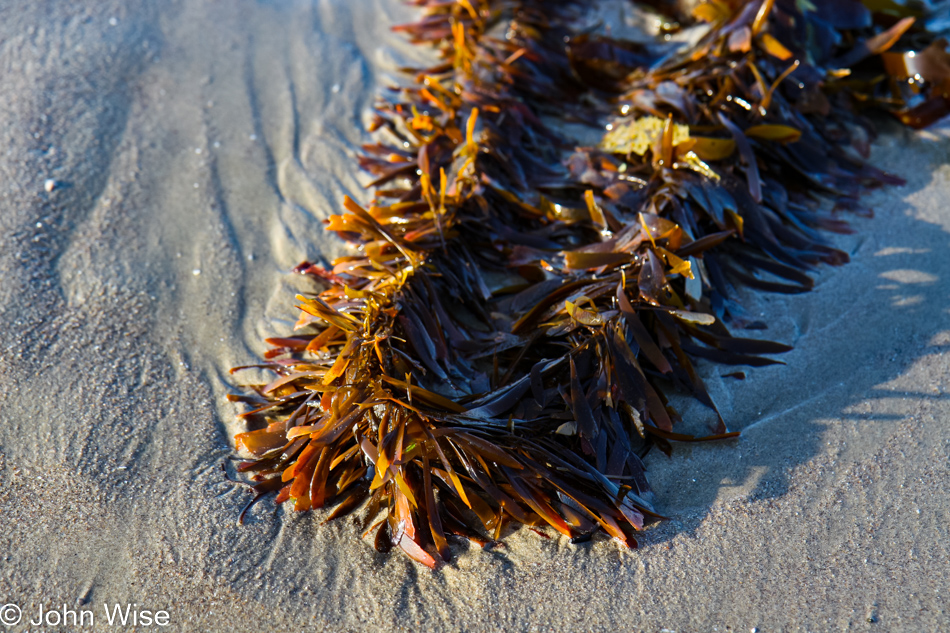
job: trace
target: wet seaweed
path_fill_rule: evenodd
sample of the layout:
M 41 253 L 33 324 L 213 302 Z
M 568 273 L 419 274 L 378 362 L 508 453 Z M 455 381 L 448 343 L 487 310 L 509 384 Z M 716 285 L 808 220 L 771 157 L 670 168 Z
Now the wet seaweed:
M 298 296 L 300 315 L 293 336 L 271 339 L 262 364 L 275 378 L 230 398 L 244 404 L 248 430 L 235 438 L 257 499 L 270 493 L 300 511 L 335 505 L 326 522 L 364 508 L 365 531 L 380 552 L 395 547 L 430 568 L 451 558 L 450 536 L 485 546 L 500 539 L 509 523 L 552 528 L 577 543 L 601 532 L 632 548 L 646 524 L 658 520 L 642 459 L 653 447 L 670 454 L 674 442 L 733 438 L 702 381 L 695 360 L 761 367 L 791 348 L 780 343 L 734 336 L 727 326 L 756 328 L 736 299 L 742 287 L 786 294 L 808 291 L 817 265 L 842 265 L 848 256 L 827 243 L 825 231 L 850 231 L 840 212 L 866 212 L 858 195 L 872 187 L 900 181 L 865 163 L 875 128 L 869 111 L 885 111 L 918 128 L 950 112 L 950 70 L 945 43 L 916 26 L 919 10 L 890 2 L 708 1 L 688 10 L 679 3 L 645 2 L 669 14 L 669 24 L 706 31 L 689 46 L 643 46 L 583 28 L 584 3 L 535 0 L 414 0 L 423 17 L 396 30 L 441 55 L 437 66 L 405 70 L 408 81 L 387 91 L 376 104 L 373 127 L 380 141 L 364 146 L 358 165 L 372 176 L 373 203 L 364 207 L 348 197 L 326 226 L 356 248 L 328 268 L 305 261 L 295 271 L 312 279 L 320 291 Z M 669 397 L 685 391 L 709 408 L 714 424 L 699 437 L 673 430 L 681 420 Z M 598 146 L 576 148 L 565 124 L 604 128 L 608 128 Z

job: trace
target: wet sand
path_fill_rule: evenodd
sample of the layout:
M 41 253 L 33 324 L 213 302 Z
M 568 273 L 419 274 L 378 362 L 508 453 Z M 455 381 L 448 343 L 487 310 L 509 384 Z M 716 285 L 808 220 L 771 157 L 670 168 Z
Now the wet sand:
M 847 267 L 819 271 L 815 292 L 797 296 L 750 296 L 747 309 L 770 324 L 766 336 L 796 345 L 783 366 L 749 370 L 746 381 L 721 376 L 731 370 L 707 365 L 709 388 L 740 440 L 714 445 L 678 446 L 672 459 L 650 454 L 648 464 L 661 509 L 673 519 L 644 532 L 639 551 L 622 551 L 608 539 L 578 546 L 523 530 L 508 535 L 505 547 L 485 552 L 458 542 L 455 562 L 433 573 L 398 555 L 379 556 L 351 518 L 320 527 L 325 512 L 296 514 L 263 501 L 237 526 L 248 492 L 227 482 L 221 471 L 239 427 L 224 396 L 232 389 L 227 369 L 260 358 L 263 337 L 287 333 L 294 320 L 292 267 L 304 258 L 333 257 L 345 248 L 321 228 L 344 194 L 367 199 L 354 159 L 372 98 L 396 68 L 417 56 L 388 27 L 413 14 L 397 0 L 335 0 L 124 2 L 8 2 L 0 10 L 0 140 L 0 498 L 0 604 L 18 603 L 27 621 L 40 608 L 93 609 L 96 630 L 108 630 L 101 604 L 129 603 L 170 613 L 170 630 L 589 630 L 702 631 L 937 630 L 950 627 L 950 353 L 950 123 L 919 134 L 891 127 L 875 146 L 873 162 L 909 181 L 867 197 L 877 217 L 852 221 L 857 233 L 834 238 L 854 259 Z

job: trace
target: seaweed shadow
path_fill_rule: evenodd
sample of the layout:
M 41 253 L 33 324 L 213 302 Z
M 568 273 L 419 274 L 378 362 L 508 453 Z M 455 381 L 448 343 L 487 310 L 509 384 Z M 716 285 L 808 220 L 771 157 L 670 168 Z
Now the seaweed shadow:
M 950 349 L 945 333 L 950 302 L 950 260 L 947 256 L 950 233 L 946 224 L 938 226 L 916 207 L 918 197 L 930 195 L 923 190 L 942 178 L 939 167 L 946 161 L 948 125 L 931 132 L 915 134 L 891 127 L 883 140 L 891 147 L 878 147 L 878 153 L 890 152 L 892 157 L 877 161 L 881 167 L 896 170 L 909 184 L 868 195 L 865 200 L 878 216 L 873 220 L 853 220 L 854 235 L 836 239 L 838 247 L 851 251 L 853 261 L 842 268 L 817 270 L 815 292 L 792 297 L 750 296 L 768 322 L 777 325 L 763 335 L 796 346 L 784 359 L 787 365 L 752 370 L 745 382 L 719 377 L 734 371 L 722 366 L 705 365 L 705 376 L 732 429 L 743 432 L 739 439 L 718 443 L 677 446 L 671 459 L 655 452 L 646 460 L 661 509 L 672 521 L 644 533 L 644 545 L 664 543 L 678 534 L 695 532 L 718 499 L 742 497 L 752 501 L 780 498 L 790 490 L 794 470 L 821 454 L 831 425 L 853 424 L 871 443 L 885 436 L 890 425 L 911 414 L 904 401 L 950 397 L 945 393 L 926 393 L 889 386 L 922 357 Z

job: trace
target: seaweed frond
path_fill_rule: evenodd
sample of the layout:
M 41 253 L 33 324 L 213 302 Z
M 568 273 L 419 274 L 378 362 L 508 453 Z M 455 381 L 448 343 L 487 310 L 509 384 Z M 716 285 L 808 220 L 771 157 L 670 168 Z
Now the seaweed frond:
M 735 296 L 737 286 L 791 294 L 812 288 L 811 269 L 847 262 L 847 255 L 827 244 L 821 232 L 850 230 L 846 223 L 820 207 L 829 198 L 838 210 L 858 210 L 862 190 L 898 180 L 864 163 L 873 129 L 861 110 L 884 107 L 914 126 L 949 110 L 946 52 L 905 16 L 868 9 L 845 17 L 830 3 L 709 1 L 698 6 L 690 19 L 706 23 L 707 33 L 686 49 L 647 48 L 583 30 L 583 3 L 534 0 L 416 0 L 423 18 L 396 29 L 442 55 L 437 66 L 406 70 L 411 81 L 379 98 L 372 127 L 382 141 L 364 147 L 359 166 L 372 175 L 376 198 L 367 208 L 348 198 L 326 227 L 354 245 L 354 254 L 336 260 L 329 270 L 306 261 L 297 270 L 325 289 L 297 297 L 301 314 L 293 337 L 273 339 L 264 366 L 275 374 L 271 383 L 251 386 L 244 416 L 253 428 L 235 438 L 257 495 L 272 492 L 301 511 L 337 504 L 327 521 L 364 507 L 378 550 L 395 546 L 428 567 L 449 559 L 452 534 L 483 545 L 499 539 L 507 522 L 549 527 L 576 541 L 602 531 L 627 546 L 636 546 L 635 533 L 658 518 L 641 458 L 653 446 L 669 454 L 673 442 L 733 438 L 694 366 L 695 359 L 759 367 L 791 348 L 779 343 L 732 336 L 725 323 L 750 327 Z M 712 411 L 715 422 L 703 437 L 679 433 L 668 393 L 685 389 Z M 600 125 L 614 112 L 601 144 L 576 150 L 562 124 Z M 892 52 L 905 45 L 926 47 L 921 56 Z

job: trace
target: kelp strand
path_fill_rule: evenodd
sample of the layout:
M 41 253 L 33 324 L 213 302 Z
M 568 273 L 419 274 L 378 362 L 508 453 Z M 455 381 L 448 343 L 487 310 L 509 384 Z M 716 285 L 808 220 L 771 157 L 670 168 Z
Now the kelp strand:
M 687 14 L 676 3 L 650 2 L 677 24 L 704 23 L 707 32 L 688 48 L 648 47 L 581 30 L 585 3 L 533 0 L 414 0 L 423 17 L 399 28 L 413 43 L 434 48 L 442 59 L 432 68 L 406 69 L 411 81 L 379 98 L 372 127 L 382 141 L 364 147 L 358 165 L 372 175 L 375 200 L 366 208 L 347 198 L 326 227 L 354 245 L 354 254 L 337 259 L 329 269 L 305 261 L 297 270 L 324 289 L 298 298 L 301 315 L 292 337 L 270 339 L 264 364 L 276 378 L 232 399 L 250 407 L 242 416 L 251 429 L 235 439 L 248 458 L 237 467 L 254 481 L 255 500 L 270 492 L 299 511 L 335 505 L 328 521 L 365 506 L 367 536 L 381 552 L 394 546 L 430 568 L 451 558 L 451 536 L 485 545 L 499 539 L 508 522 L 553 529 L 578 543 L 601 531 L 632 548 L 645 525 L 658 519 L 641 457 L 653 446 L 669 454 L 674 442 L 733 438 L 693 364 L 698 357 L 727 364 L 760 366 L 790 348 L 779 343 L 733 336 L 725 324 L 753 327 L 736 300 L 738 287 L 789 293 L 808 291 L 816 265 L 846 263 L 848 255 L 827 244 L 822 232 L 850 230 L 836 212 L 862 210 L 858 194 L 873 186 L 900 181 L 864 163 L 875 130 L 865 111 L 885 109 L 910 126 L 926 126 L 950 110 L 950 69 L 944 43 L 915 27 L 914 16 L 898 4 L 844 0 L 816 5 L 785 0 L 704 2 Z M 673 430 L 680 419 L 668 396 L 685 390 L 714 412 L 715 425 L 700 438 Z M 562 124 L 600 125 L 610 116 L 608 131 L 599 146 L 576 149 Z

